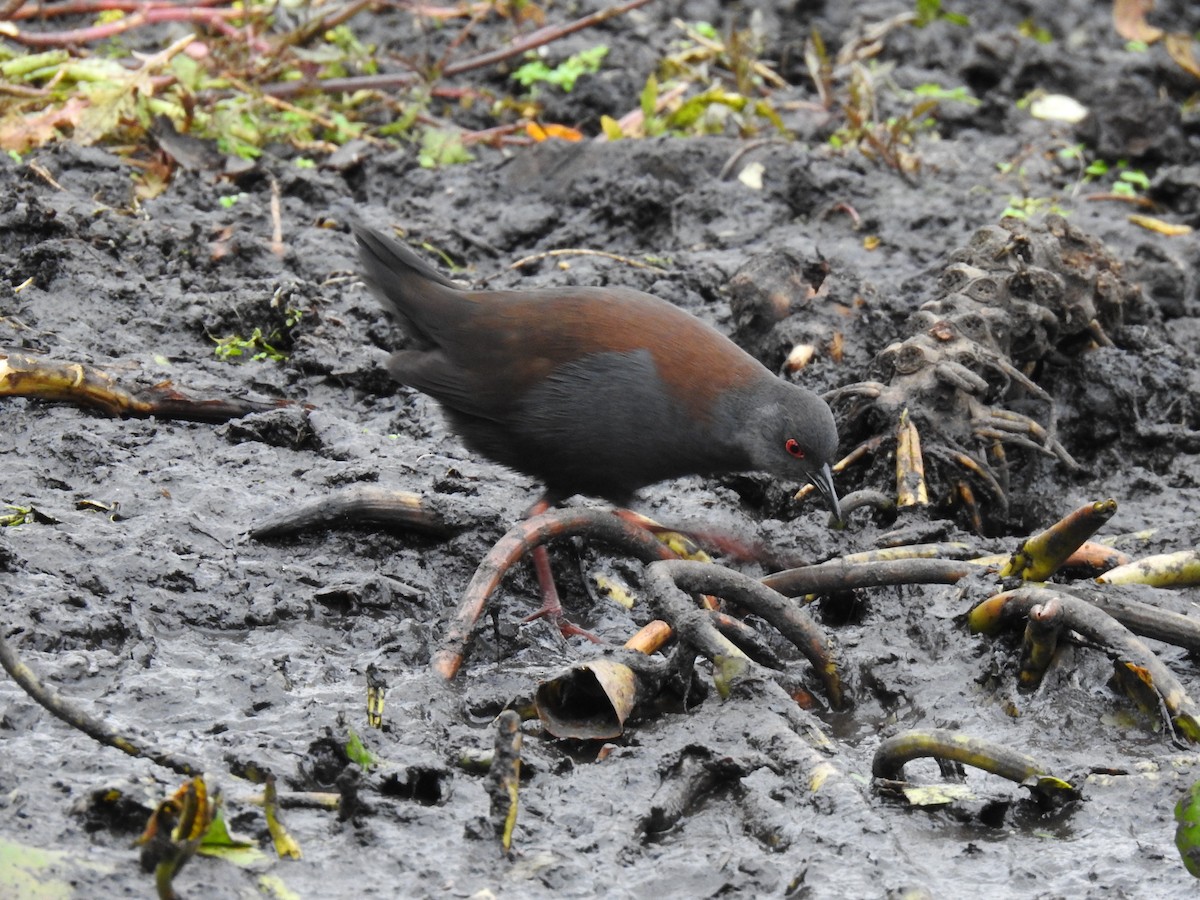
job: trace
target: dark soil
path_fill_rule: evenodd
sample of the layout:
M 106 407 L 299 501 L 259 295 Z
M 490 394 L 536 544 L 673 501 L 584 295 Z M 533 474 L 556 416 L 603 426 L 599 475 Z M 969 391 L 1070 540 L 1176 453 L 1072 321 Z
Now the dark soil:
M 931 466 L 932 507 L 889 515 L 857 511 L 845 530 L 830 531 L 823 510 L 753 476 L 686 480 L 645 489 L 638 509 L 664 521 L 763 542 L 784 557 L 812 561 L 874 547 L 895 532 L 1004 550 L 1084 502 L 1115 497 L 1121 506 L 1103 534 L 1158 530 L 1128 548 L 1134 556 L 1196 546 L 1200 506 L 1200 306 L 1197 235 L 1166 237 L 1130 223 L 1131 204 L 1102 198 L 1113 178 L 1086 184 L 1067 147 L 1148 173 L 1159 218 L 1200 227 L 1200 124 L 1182 105 L 1200 86 L 1161 49 L 1126 51 L 1105 3 L 961 3 L 972 24 L 895 28 L 873 61 L 881 119 L 912 107 L 901 89 L 967 86 L 981 103 L 942 102 L 934 131 L 917 136 L 912 174 L 827 143 L 838 114 L 822 110 L 803 63 L 802 42 L 816 28 L 832 53 L 911 4 L 657 3 L 552 46 L 552 59 L 604 41 L 612 50 L 603 70 L 554 100 L 546 115 L 596 134 L 600 116 L 627 113 L 675 32 L 672 17 L 744 27 L 753 15 L 769 37 L 763 54 L 795 88 L 774 98 L 797 140 L 756 143 L 726 136 L 475 149 L 476 162 L 434 170 L 418 167 L 415 151 L 368 149 L 352 164 L 301 169 L 278 147 L 236 182 L 181 170 L 164 196 L 135 207 L 127 167 L 107 150 L 61 145 L 0 166 L 0 345 L 104 369 L 132 389 L 166 382 L 194 396 L 293 400 L 297 405 L 222 425 L 107 418 L 67 405 L 4 398 L 1 502 L 36 509 L 36 520 L 0 532 L 5 635 L 31 667 L 80 707 L 201 762 L 224 791 L 234 826 L 270 845 L 242 771 L 269 768 L 284 790 L 336 790 L 356 777 L 337 751 L 353 728 L 380 761 L 343 814 L 295 809 L 283 814 L 305 857 L 248 868 L 197 858 L 176 880 L 183 896 L 251 896 L 270 890 L 264 874 L 303 896 L 785 896 L 1187 897 L 1196 890 L 1174 847 L 1173 805 L 1200 770 L 1197 756 L 1108 683 L 1113 665 L 1100 649 L 1066 643 L 1039 692 L 1016 692 L 1019 637 L 973 637 L 961 618 L 981 593 L 942 586 L 872 589 L 819 607 L 848 660 L 857 703 L 849 712 L 801 713 L 755 685 L 641 718 L 609 748 L 555 741 L 527 722 L 521 807 L 510 859 L 491 833 L 485 779 L 458 766 L 461 753 L 491 748 L 499 709 L 524 705 L 541 679 L 602 651 L 522 618 L 537 604 L 535 582 L 524 566 L 506 580 L 457 680 L 445 686 L 427 663 L 477 563 L 537 496 L 537 486 L 466 452 L 430 399 L 390 383 L 382 363 L 403 338 L 357 278 L 350 219 L 401 230 L 492 287 L 619 283 L 659 294 L 735 335 L 777 369 L 794 344 L 817 348 L 798 380 L 821 391 L 877 377 L 880 351 L 913 334 L 912 312 L 936 295 L 950 257 L 1018 198 L 1045 199 L 1111 252 L 1133 293 L 1108 328 L 1114 347 L 1063 338 L 1020 365 L 1055 399 L 1059 438 L 1080 469 L 1018 446 L 1011 449 L 1007 511 L 977 488 L 987 536 L 973 535 L 950 468 Z M 179 776 L 96 743 L 53 718 L 9 679 L 0 680 L 0 838 L 62 854 L 29 881 L 0 854 L 0 895 L 18 896 L 50 881 L 75 897 L 151 895 L 130 845 L 153 803 L 177 789 Z M 970 799 L 918 810 L 871 787 L 871 756 L 889 733 L 936 726 L 996 740 L 1035 757 L 1082 788 L 1082 799 L 1047 811 L 1021 787 L 969 770 Z M 478 512 L 475 527 L 451 539 L 348 526 L 259 542 L 246 534 L 258 521 L 357 483 L 454 497 Z M 581 624 L 618 645 L 651 616 L 643 601 L 630 614 L 586 591 L 592 570 L 615 572 L 637 590 L 639 566 L 569 542 L 552 551 L 570 612 Z M 730 281 L 767 284 L 789 266 L 822 289 L 772 328 L 732 314 Z M 665 832 L 644 829 L 688 759 L 712 762 L 718 777 Z M 282 362 L 219 360 L 213 338 L 252 333 L 281 331 Z M 377 19 L 373 41 L 439 55 L 451 34 L 414 30 L 406 13 Z M 1072 96 L 1093 113 L 1077 127 L 1033 118 L 1017 103 L 1035 89 Z M 888 443 L 839 478 L 839 490 L 896 490 Z M 842 402 L 843 453 L 896 421 Z M 557 248 L 588 248 L 658 262 L 659 272 L 596 256 L 568 256 L 509 271 L 511 261 Z M 368 668 L 388 682 L 384 728 L 367 728 L 364 705 Z M 834 776 L 815 790 L 807 721 L 822 724 Z M 1200 7 L 1162 2 L 1155 19 L 1176 32 L 1200 30 Z M 1200 690 L 1200 671 L 1186 651 L 1151 642 L 1188 688 Z M 281 195 L 284 256 L 270 252 L 272 179 Z M 1200 593 L 1145 590 L 1138 595 L 1187 612 Z M 791 680 L 816 683 L 802 659 L 776 639 Z M 480 24 L 476 51 L 505 41 L 508 26 Z M 1046 405 L 1008 395 L 1008 405 L 1041 420 Z M 764 167 L 761 190 L 735 177 L 752 162 Z M 933 764 L 911 763 L 912 780 L 941 781 Z M 1049 30 L 1048 44 L 1019 35 L 1024 22 Z

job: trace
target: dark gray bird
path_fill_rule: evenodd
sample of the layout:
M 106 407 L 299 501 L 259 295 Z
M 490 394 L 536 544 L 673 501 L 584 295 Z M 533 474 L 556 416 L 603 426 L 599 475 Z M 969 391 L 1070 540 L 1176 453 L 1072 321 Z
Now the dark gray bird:
M 516 291 L 470 291 L 451 282 L 396 241 L 358 224 L 354 229 L 367 283 L 407 330 L 416 346 L 393 353 L 387 366 L 394 379 L 439 400 L 451 425 L 469 447 L 488 458 L 543 482 L 549 505 L 575 494 L 593 495 L 624 506 L 640 487 L 683 475 L 759 471 L 792 481 L 811 480 L 836 516 L 840 510 L 830 467 L 837 448 L 837 429 L 829 406 L 812 391 L 783 381 L 715 329 L 666 301 L 633 289 L 572 287 Z

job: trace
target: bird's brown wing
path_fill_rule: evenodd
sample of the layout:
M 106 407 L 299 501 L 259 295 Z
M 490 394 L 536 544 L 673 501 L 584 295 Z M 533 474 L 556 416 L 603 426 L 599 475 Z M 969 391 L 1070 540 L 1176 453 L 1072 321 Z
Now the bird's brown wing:
M 513 401 L 504 394 L 488 388 L 476 370 L 465 368 L 450 361 L 441 350 L 404 350 L 395 352 L 388 358 L 387 369 L 394 379 L 434 398 L 448 408 L 472 417 L 503 422 L 508 416 Z

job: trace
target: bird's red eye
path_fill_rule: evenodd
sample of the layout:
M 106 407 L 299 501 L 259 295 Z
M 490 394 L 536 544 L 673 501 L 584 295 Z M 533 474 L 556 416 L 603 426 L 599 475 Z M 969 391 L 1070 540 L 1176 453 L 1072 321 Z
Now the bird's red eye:
M 785 449 L 789 454 L 798 459 L 803 459 L 805 456 L 805 452 L 797 440 L 793 439 L 788 439 L 785 443 Z

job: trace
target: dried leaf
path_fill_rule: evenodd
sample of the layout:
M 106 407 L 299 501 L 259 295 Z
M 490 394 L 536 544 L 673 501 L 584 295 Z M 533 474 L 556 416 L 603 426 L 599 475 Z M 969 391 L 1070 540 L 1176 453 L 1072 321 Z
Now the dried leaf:
M 1163 37 L 1163 31 L 1147 23 L 1145 17 L 1154 8 L 1154 0 L 1114 0 L 1113 9 L 1114 26 L 1118 34 L 1127 40 L 1138 41 L 1151 44 Z
M 1194 50 L 1194 42 L 1191 36 L 1185 33 L 1171 33 L 1166 36 L 1165 46 L 1169 55 L 1183 69 L 1196 78 L 1200 78 L 1200 64 L 1197 60 Z
M 0 149 L 24 153 L 60 137 L 59 128 L 75 128 L 88 105 L 83 98 L 76 96 L 69 99 L 60 107 L 52 107 L 28 116 L 10 115 L 0 121 Z
M 139 200 L 146 201 L 159 196 L 168 188 L 174 169 L 173 159 L 165 154 L 156 154 L 154 158 L 144 165 L 142 171 L 135 176 L 135 193 Z
M 544 126 L 548 136 L 562 140 L 573 142 L 579 142 L 583 140 L 583 134 L 577 129 L 561 124 L 552 123 Z
M 552 123 L 544 125 L 531 121 L 526 124 L 526 132 L 534 141 L 541 142 L 553 138 L 574 142 L 583 141 L 583 134 L 576 129 L 564 125 Z

